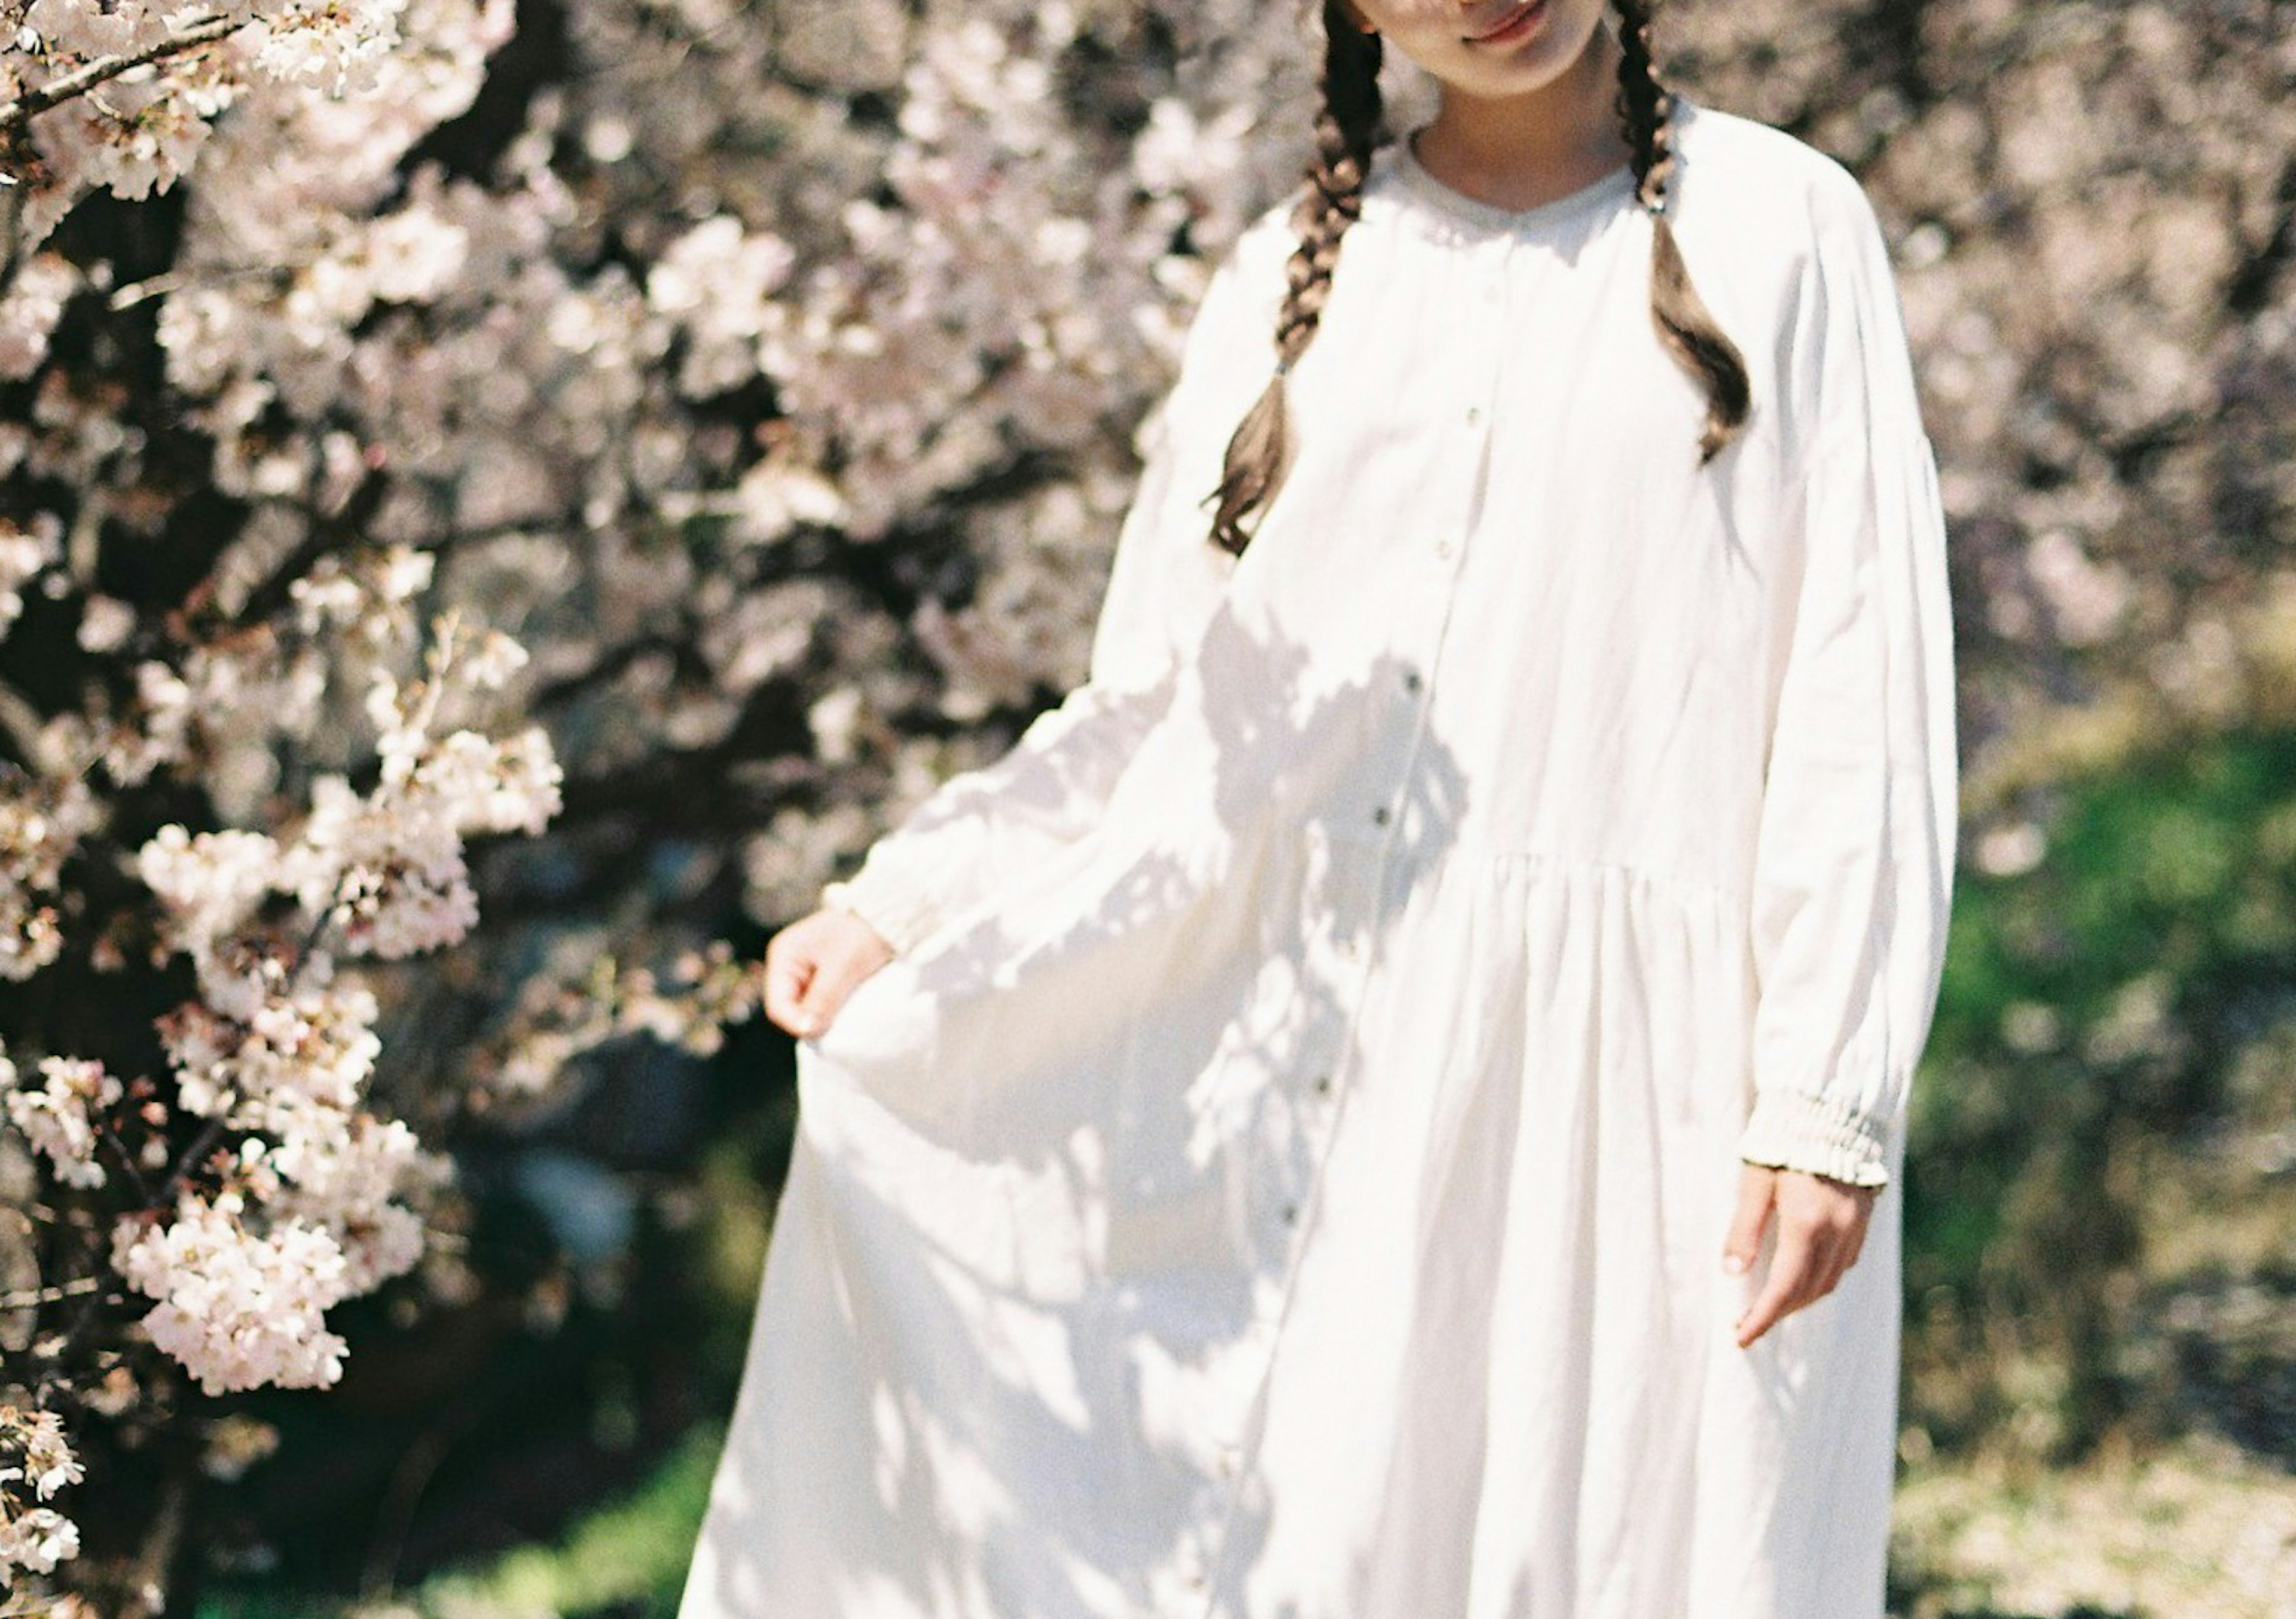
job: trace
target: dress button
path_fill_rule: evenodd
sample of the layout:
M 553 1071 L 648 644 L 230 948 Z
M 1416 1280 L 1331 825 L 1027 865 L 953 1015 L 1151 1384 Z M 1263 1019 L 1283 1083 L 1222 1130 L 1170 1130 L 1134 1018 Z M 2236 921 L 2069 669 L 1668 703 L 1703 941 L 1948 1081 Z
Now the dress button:
M 1479 423 L 1481 418 L 1481 413 L 1479 407 L 1470 406 L 1465 414 L 1468 424 L 1472 425 Z
M 1374 824 L 1384 826 L 1389 824 L 1391 818 L 1390 810 L 1384 805 L 1373 810 L 1372 818 Z
M 1416 670 L 1406 670 L 1403 676 L 1403 683 L 1406 691 L 1415 694 L 1421 690 L 1423 683 L 1422 676 Z
M 1453 543 L 1448 538 L 1438 539 L 1435 545 L 1435 553 L 1439 558 L 1448 558 L 1453 553 Z
M 1314 1082 L 1314 1089 L 1318 1095 L 1328 1096 L 1332 1089 L 1332 1080 L 1329 1074 L 1318 1074 Z
M 1287 1226 L 1296 1224 L 1300 1210 L 1296 1204 L 1286 1204 L 1282 1212 L 1283 1220 Z

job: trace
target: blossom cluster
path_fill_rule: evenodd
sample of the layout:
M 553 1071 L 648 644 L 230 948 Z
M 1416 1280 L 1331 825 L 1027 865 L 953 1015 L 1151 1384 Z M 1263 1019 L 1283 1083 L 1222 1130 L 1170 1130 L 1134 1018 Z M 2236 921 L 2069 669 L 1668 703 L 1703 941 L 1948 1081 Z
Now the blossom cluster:
M 216 122 L 250 84 L 324 90 L 336 97 L 369 85 L 400 41 L 397 25 L 406 0 L 220 0 L 190 6 L 154 0 L 32 0 L 11 10 L 12 37 L 0 52 L 0 86 L 12 98 L 0 111 L 0 139 L 13 139 L 21 172 L 7 177 L 28 190 L 18 225 L 27 243 L 37 243 L 85 194 L 98 188 L 135 200 L 168 190 L 200 160 Z M 59 98 L 56 86 L 87 79 L 102 89 Z
M 98 1160 L 97 1143 L 106 1114 L 122 1098 L 123 1087 L 95 1061 L 53 1056 L 42 1059 L 37 1066 L 45 1082 L 37 1089 L 19 1085 L 14 1063 L 0 1053 L 0 1103 L 4 1103 L 7 1117 L 32 1149 L 48 1159 L 54 1177 L 68 1186 L 102 1187 L 106 1173 Z
M 102 805 L 83 782 L 74 779 L 12 784 L 0 773 L 0 979 L 22 981 L 53 959 L 62 942 L 56 902 L 62 896 L 62 869 L 82 839 L 102 825 Z
M 186 1196 L 170 1221 L 141 1227 L 124 1221 L 115 1239 L 114 1265 L 131 1287 L 160 1302 L 142 1320 L 154 1345 L 187 1367 L 209 1393 L 275 1385 L 291 1387 L 322 1386 L 337 1380 L 348 1345 L 324 1325 L 324 1312 L 352 1293 L 344 1252 L 326 1228 L 301 1219 L 272 1220 L 257 1230 L 243 1217 L 250 1212 L 240 1195 L 226 1192 L 210 1200 Z
M 45 1502 L 82 1476 L 82 1467 L 68 1441 L 61 1418 L 55 1412 L 0 1402 L 0 1589 L 12 1583 L 19 1571 L 44 1574 L 78 1552 L 77 1526 Z
M 429 576 L 427 555 L 387 548 L 358 563 L 333 556 L 297 580 L 272 622 L 136 670 L 140 711 L 60 713 L 40 734 L 32 756 L 49 770 L 1 800 L 14 977 L 78 965 L 53 902 L 70 890 L 73 861 L 100 825 L 97 785 L 150 787 L 219 757 L 209 740 L 230 715 L 189 699 L 194 684 L 226 690 L 275 684 L 256 650 L 296 644 L 311 716 L 339 707 L 339 688 L 355 682 L 367 738 L 365 787 L 343 769 L 308 770 L 308 803 L 295 814 L 273 786 L 269 828 L 162 825 L 125 861 L 150 898 L 139 921 L 152 966 L 187 955 L 198 992 L 154 1017 L 168 1081 L 120 1075 L 93 1056 L 0 1051 L 0 1115 L 66 1201 L 77 1195 L 111 1225 L 107 1251 L 62 1242 L 51 1258 L 79 1272 L 98 1262 L 147 1303 L 123 1345 L 148 1344 L 213 1397 L 266 1385 L 324 1386 L 339 1377 L 348 1344 L 325 1323 L 330 1308 L 414 1270 L 426 1252 L 425 1207 L 451 1181 L 451 1161 L 373 1104 L 380 1000 L 357 964 L 389 962 L 461 941 L 478 919 L 465 845 L 481 834 L 537 834 L 559 810 L 560 769 L 538 727 L 493 731 L 469 721 L 525 661 L 515 642 L 447 612 L 422 623 L 414 610 Z M 45 1503 L 0 1520 L 0 1572 L 48 1573 L 77 1547 L 76 1526 Z M 138 1380 L 114 1348 L 76 1397 L 89 1412 L 127 1412 L 140 1404 Z M 128 970 L 119 914 L 86 949 L 84 966 L 117 975 Z M 41 1500 L 68 1476 L 43 1459 Z M 70 1387 L 73 1368 L 56 1366 L 39 1385 Z M 89 1290 L 78 1282 L 42 1294 L 61 1300 Z M 274 711 L 272 727 L 316 723 Z M 85 1312 L 59 1341 L 83 1337 Z

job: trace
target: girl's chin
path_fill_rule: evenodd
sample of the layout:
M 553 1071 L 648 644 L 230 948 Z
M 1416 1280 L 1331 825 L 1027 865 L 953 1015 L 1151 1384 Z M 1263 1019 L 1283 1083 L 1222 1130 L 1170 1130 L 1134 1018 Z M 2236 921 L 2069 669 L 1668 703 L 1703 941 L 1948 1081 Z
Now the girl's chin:
M 1525 42 L 1512 53 L 1471 46 L 1460 46 L 1439 60 L 1414 57 L 1415 64 L 1447 88 L 1489 99 L 1533 93 L 1555 80 L 1570 63 L 1558 51 L 1543 48 L 1537 37 Z

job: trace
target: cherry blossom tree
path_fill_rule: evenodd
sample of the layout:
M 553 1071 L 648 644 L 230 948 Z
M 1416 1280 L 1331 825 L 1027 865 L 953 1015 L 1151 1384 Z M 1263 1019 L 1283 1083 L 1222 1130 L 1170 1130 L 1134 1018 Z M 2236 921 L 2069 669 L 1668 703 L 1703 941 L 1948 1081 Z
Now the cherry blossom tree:
M 698 930 L 726 879 L 761 918 L 787 913 L 901 796 L 991 744 L 976 722 L 1025 711 L 1071 675 L 1132 454 L 1130 436 L 1214 253 L 1290 157 L 1249 170 L 1245 131 L 1295 48 L 1278 29 L 1200 30 L 1221 20 L 1004 6 L 872 15 L 882 84 L 808 84 L 790 29 L 701 5 L 538 10 L 528 58 L 501 0 L 194 12 L 36 3 L 8 55 L 0 373 L 22 407 L 0 424 L 0 712 L 8 774 L 0 783 L 0 964 L 49 991 L 0 1031 L 18 1229 L 5 1238 L 10 1443 L 25 1465 L 0 1479 L 1 1563 L 37 1599 L 50 1580 L 155 1610 L 180 1549 L 193 1462 L 250 1448 L 234 1393 L 332 1384 L 350 1351 L 328 1312 L 394 1282 L 451 1302 L 480 1285 L 458 1253 L 451 1148 L 460 1120 L 543 1105 L 586 1050 L 632 1031 L 706 1049 L 755 1003 L 755 968 Z M 75 1562 L 74 1442 L 174 1458 L 102 1569 Z M 392 1026 L 436 1025 L 446 1005 L 469 1031 L 430 1080 L 392 1073 Z M 673 839 L 700 850 L 698 882 L 633 885 L 627 851 Z M 515 834 L 552 852 L 482 874 L 469 843 Z M 1173 91 L 1188 53 L 1209 67 L 1194 98 Z M 895 110 L 856 140 L 856 98 Z

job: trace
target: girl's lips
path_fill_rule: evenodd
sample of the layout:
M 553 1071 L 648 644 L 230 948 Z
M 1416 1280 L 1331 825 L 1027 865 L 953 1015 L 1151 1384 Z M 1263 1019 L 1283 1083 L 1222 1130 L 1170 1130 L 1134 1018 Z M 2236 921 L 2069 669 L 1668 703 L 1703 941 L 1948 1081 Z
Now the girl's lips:
M 1546 10 L 1547 0 L 1526 0 L 1525 4 L 1510 12 L 1493 28 L 1483 33 L 1469 37 L 1468 43 L 1482 45 L 1511 44 L 1525 35 Z

